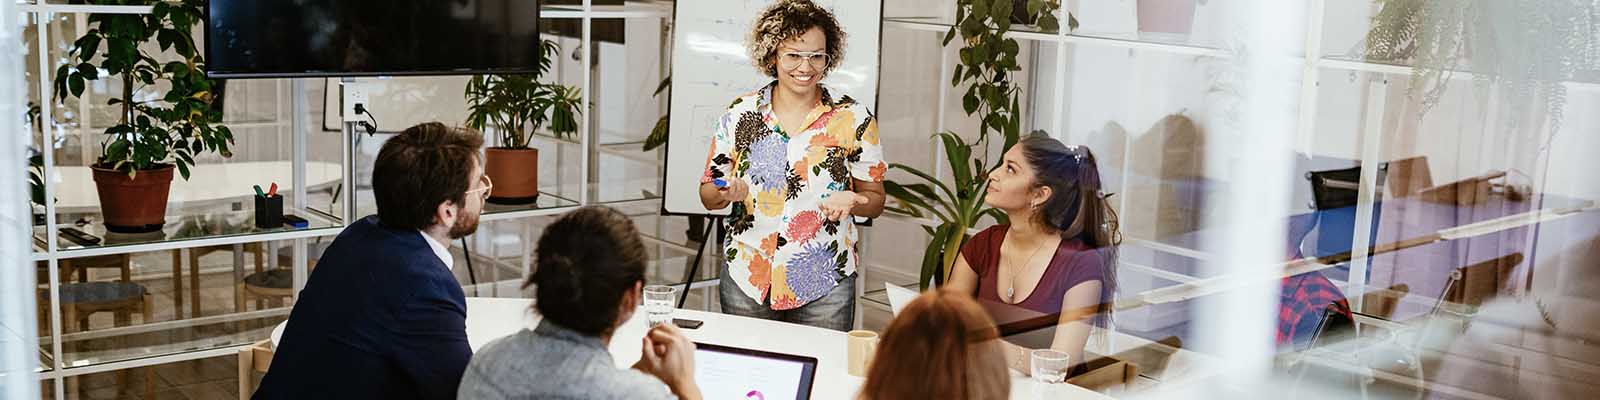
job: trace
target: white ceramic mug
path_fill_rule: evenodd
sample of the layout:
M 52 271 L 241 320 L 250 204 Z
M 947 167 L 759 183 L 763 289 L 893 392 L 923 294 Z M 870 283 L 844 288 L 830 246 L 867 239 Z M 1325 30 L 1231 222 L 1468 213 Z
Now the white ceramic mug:
M 848 370 L 849 374 L 860 377 L 864 377 L 876 350 L 879 339 L 879 335 L 875 332 L 867 330 L 856 330 L 848 332 Z

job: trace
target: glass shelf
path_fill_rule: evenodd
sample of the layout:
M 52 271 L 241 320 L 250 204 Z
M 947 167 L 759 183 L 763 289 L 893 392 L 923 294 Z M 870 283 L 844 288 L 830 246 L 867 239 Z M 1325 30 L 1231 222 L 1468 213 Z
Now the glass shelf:
M 1408 76 L 1412 73 L 1414 66 L 1407 62 L 1399 60 L 1369 60 L 1361 56 L 1349 54 L 1330 54 L 1323 56 L 1319 63 L 1321 67 L 1346 70 L 1399 74 Z M 1600 69 L 1576 72 L 1573 79 L 1562 81 L 1566 83 L 1585 86 L 1600 86 Z M 1450 73 L 1457 79 L 1469 80 L 1477 75 L 1464 60 L 1448 68 Z
M 74 227 L 101 240 L 97 244 L 79 244 L 57 234 L 58 247 L 64 257 L 69 257 L 73 251 L 101 248 L 179 242 L 195 240 L 250 236 L 276 233 L 303 232 L 340 228 L 342 224 L 339 220 L 316 212 L 309 212 L 286 208 L 285 213 L 306 219 L 309 224 L 306 228 L 281 227 L 273 228 L 260 228 L 255 226 L 255 210 L 209 211 L 167 216 L 165 224 L 160 231 L 133 234 L 108 232 L 99 213 L 91 213 L 75 222 L 62 221 L 61 227 Z M 34 244 L 42 249 L 49 235 L 44 225 L 33 226 Z M 61 219 L 73 218 L 62 214 Z
M 178 324 L 162 329 L 149 329 L 143 326 L 116 328 L 128 333 L 113 335 L 96 335 L 76 340 L 63 337 L 64 360 L 67 370 L 104 363 L 174 355 L 229 347 L 253 343 L 269 337 L 271 330 L 279 323 L 287 319 L 287 308 L 282 311 L 261 317 L 202 324 Z M 97 331 L 86 331 L 78 334 L 91 334 Z
M 534 203 L 519 205 L 487 203 L 483 212 L 484 217 L 500 214 L 515 213 L 578 206 L 578 201 L 546 191 L 541 191 L 537 199 Z M 376 209 L 375 205 L 372 209 Z
M 497 221 L 544 215 L 551 215 L 565 212 L 580 205 L 576 200 L 554 194 L 548 191 L 541 191 L 541 194 L 534 203 L 519 205 L 497 204 L 487 203 L 481 217 L 481 221 Z M 376 210 L 375 206 L 370 210 Z
M 1008 36 L 1023 40 L 1066 41 L 1064 42 L 1192 54 L 1213 56 L 1219 53 L 1215 44 L 1186 35 L 1143 34 L 1135 32 L 1095 32 L 1075 31 L 1063 36 L 1053 32 L 1044 31 L 1033 25 L 1012 24 Z M 894 27 L 935 32 L 945 32 L 953 26 L 947 17 L 895 17 L 883 19 L 886 27 Z
M 953 26 L 953 16 L 910 16 L 906 17 L 884 17 L 885 26 L 901 25 L 903 27 L 912 29 L 945 32 Z M 1057 32 L 1044 31 L 1036 25 L 1013 24 L 1009 28 L 1009 32 L 1027 33 L 1047 35 L 1055 35 Z

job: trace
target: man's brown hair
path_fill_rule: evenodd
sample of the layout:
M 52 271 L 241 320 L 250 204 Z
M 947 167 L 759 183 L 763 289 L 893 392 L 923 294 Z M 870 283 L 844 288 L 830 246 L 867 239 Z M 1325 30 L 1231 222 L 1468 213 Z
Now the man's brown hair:
M 479 150 L 483 143 L 482 134 L 467 128 L 452 128 L 438 122 L 427 122 L 408 128 L 386 142 L 377 155 L 373 170 L 372 182 L 379 218 L 384 225 L 402 229 L 422 229 L 435 224 L 435 213 L 439 204 L 448 201 L 458 205 L 464 204 L 465 193 L 472 185 L 472 170 L 479 162 Z

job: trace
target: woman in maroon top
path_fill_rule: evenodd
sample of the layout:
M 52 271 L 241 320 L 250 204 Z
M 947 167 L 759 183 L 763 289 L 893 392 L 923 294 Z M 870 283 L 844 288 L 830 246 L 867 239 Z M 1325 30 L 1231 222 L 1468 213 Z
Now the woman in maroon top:
M 1083 350 L 1093 326 L 1104 326 L 1110 315 L 1110 305 L 1115 284 L 1115 245 L 1120 241 L 1115 214 L 1102 191 L 1098 170 L 1092 153 L 1083 146 L 1067 146 L 1047 136 L 1032 136 L 1021 141 L 1004 155 L 1002 165 L 990 172 L 985 203 L 1006 213 L 1011 224 L 989 227 L 966 242 L 944 289 L 975 296 L 979 301 L 994 302 L 1060 316 L 1049 348 L 1069 354 L 1072 365 L 1083 363 Z M 1005 346 L 1009 366 L 1028 373 L 1028 349 L 1008 342 Z

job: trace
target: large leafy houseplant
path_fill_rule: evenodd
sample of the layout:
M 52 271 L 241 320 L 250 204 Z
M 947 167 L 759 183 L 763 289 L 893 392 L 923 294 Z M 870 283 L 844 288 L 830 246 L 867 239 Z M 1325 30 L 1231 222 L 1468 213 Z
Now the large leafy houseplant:
M 537 149 L 529 147 L 532 135 L 548 123 L 551 132 L 558 137 L 571 138 L 578 130 L 577 116 L 581 114 L 582 99 L 578 88 L 541 82 L 540 78 L 549 71 L 552 60 L 559 54 L 559 47 L 552 41 L 546 40 L 542 42 L 537 71 L 531 74 L 479 75 L 470 79 L 464 92 L 468 105 L 467 126 L 482 131 L 492 130 L 499 135 L 499 145 L 486 150 L 485 173 L 497 184 L 491 201 L 504 204 L 523 204 L 533 202 L 538 197 L 537 168 L 538 164 Z
M 569 139 L 578 129 L 576 118 L 580 113 L 581 93 L 574 87 L 540 82 L 539 79 L 549 71 L 553 59 L 558 55 L 559 47 L 554 41 L 546 40 L 542 42 L 537 72 L 532 74 L 479 75 L 470 79 L 465 90 L 468 108 L 467 126 L 482 131 L 492 128 L 499 136 L 501 148 L 528 149 L 532 134 L 548 123 L 552 134 Z
M 68 54 L 69 63 L 60 66 L 54 76 L 54 93 L 63 105 L 70 97 L 81 97 L 89 81 L 112 77 L 121 78 L 121 93 L 108 99 L 105 104 L 120 107 L 116 123 L 105 130 L 106 137 L 93 167 L 107 226 L 114 231 L 146 231 L 159 228 L 164 218 L 166 198 L 173 168 L 187 180 L 196 155 L 213 151 L 231 157 L 232 132 L 221 124 L 222 112 L 213 106 L 217 81 L 206 78 L 204 61 L 193 39 L 194 26 L 202 23 L 205 0 L 97 0 L 100 5 L 152 5 L 151 14 L 89 14 L 89 30 L 75 40 Z M 153 52 L 141 45 L 155 40 L 161 52 Z
M 899 204 L 890 210 L 921 218 L 933 218 L 938 225 L 924 228 L 931 238 L 925 249 L 920 271 L 919 286 L 925 290 L 930 284 L 942 284 L 949 274 L 961 247 L 971 236 L 967 233 L 985 214 L 1001 222 L 1005 218 L 1003 213 L 984 206 L 988 171 L 1000 162 L 998 156 L 991 157 L 988 151 L 994 135 L 1000 136 L 1002 154 L 1021 138 L 1021 119 L 1018 99 L 1021 89 L 1010 81 L 1013 73 L 1022 70 L 1017 59 L 1021 47 L 1016 39 L 1004 37 L 1012 28 L 1014 19 L 1035 22 L 1041 31 L 1052 32 L 1061 29 L 1055 13 L 1060 2 L 1052 0 L 1027 0 L 1024 6 L 1025 18 L 1014 18 L 1016 1 L 1008 0 L 958 0 L 955 23 L 945 36 L 943 42 L 946 46 L 959 34 L 961 38 L 960 61 L 951 78 L 951 87 L 967 86 L 961 101 L 964 111 L 979 118 L 980 123 L 976 141 L 969 143 L 956 133 L 947 131 L 936 135 L 943 145 L 947 164 L 954 179 L 949 186 L 935 176 L 903 164 L 892 164 L 890 168 L 904 171 L 918 178 L 918 183 L 886 182 L 885 189 Z M 1068 29 L 1074 29 L 1078 23 L 1067 13 Z

